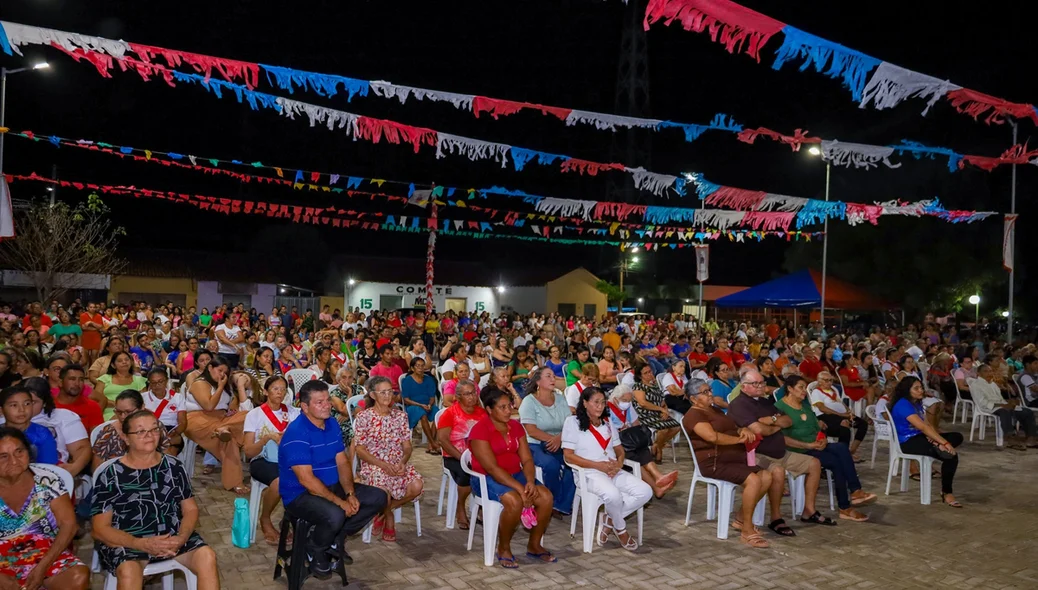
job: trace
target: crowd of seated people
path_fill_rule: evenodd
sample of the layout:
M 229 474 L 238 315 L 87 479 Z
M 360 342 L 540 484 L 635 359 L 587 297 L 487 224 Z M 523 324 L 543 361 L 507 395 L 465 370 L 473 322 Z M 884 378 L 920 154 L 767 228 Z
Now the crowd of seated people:
M 199 575 L 199 588 L 217 588 L 216 556 L 195 531 L 199 514 L 183 452 L 191 441 L 204 452 L 204 474 L 220 469 L 220 488 L 247 495 L 243 455 L 251 479 L 264 485 L 257 522 L 267 543 L 278 542 L 271 516 L 281 503 L 295 517 L 332 525 L 307 539 L 312 573 L 330 574 L 337 537 L 366 529 L 387 543 L 397 540 L 393 510 L 421 498 L 424 480 L 412 463 L 415 435 L 425 435 L 425 453 L 439 455 L 459 491 L 456 510 L 459 529 L 472 528 L 466 505 L 475 489 L 460 460 L 470 450 L 473 471 L 486 475 L 489 497 L 504 504 L 496 555 L 502 567 L 519 567 L 509 543 L 526 511 L 534 515 L 526 556 L 537 563 L 557 559 L 541 542 L 550 520 L 571 513 L 576 488 L 571 465 L 587 470 L 591 491 L 602 498 L 607 516 L 597 543 L 615 538 L 625 550 L 639 546 L 626 527 L 626 517 L 650 500 L 666 495 L 692 466 L 661 472 L 662 453 L 685 426 L 703 474 L 742 486 L 744 499 L 733 524 L 752 548 L 770 545 L 750 519 L 758 500 L 768 497 L 768 529 L 778 537 L 798 534 L 780 514 L 787 474 L 806 478 L 802 523 L 826 525 L 869 520 L 859 509 L 876 500 L 858 480 L 855 451 L 872 429 L 853 403 L 863 399 L 895 424 L 902 450 L 941 460 L 942 500 L 959 508 L 952 489 L 962 437 L 939 426 L 958 398 L 971 399 L 980 411 L 994 414 L 1009 438 L 1020 428 L 1021 437 L 1007 446 L 1021 451 L 1037 447 L 1034 416 L 1025 406 L 1038 407 L 1038 365 L 1033 344 L 1018 349 L 978 335 L 968 343 L 950 328 L 826 332 L 818 325 L 698 324 L 687 317 L 601 320 L 550 315 L 431 314 L 307 312 L 277 308 L 268 314 L 224 304 L 211 311 L 142 303 L 109 306 L 76 302 L 68 307 L 27 304 L 22 315 L 0 313 L 0 406 L 5 424 L 0 432 L 0 458 L 5 457 L 1 508 L 27 502 L 39 504 L 35 519 L 5 525 L 0 544 L 38 536 L 40 550 L 0 564 L 0 575 L 25 580 L 52 579 L 63 588 L 84 588 L 88 575 L 75 557 L 59 550 L 88 519 L 103 569 L 123 588 L 138 587 L 146 562 L 174 558 Z M 54 465 L 97 483 L 84 496 L 64 501 L 72 493 L 29 462 Z M 815 507 L 823 468 L 832 473 L 840 510 L 831 519 Z M 161 479 L 174 485 L 146 491 L 164 510 L 143 515 L 131 498 L 136 486 Z M 624 458 L 642 465 L 640 480 L 622 470 Z M 298 388 L 288 374 L 304 369 L 312 380 Z

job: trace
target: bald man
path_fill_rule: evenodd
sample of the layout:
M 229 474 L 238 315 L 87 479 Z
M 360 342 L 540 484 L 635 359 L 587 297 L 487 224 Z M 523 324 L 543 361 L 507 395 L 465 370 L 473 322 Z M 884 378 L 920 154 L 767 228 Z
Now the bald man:
M 731 401 L 727 414 L 738 426 L 749 428 L 763 437 L 756 451 L 757 463 L 765 468 L 780 467 L 795 477 L 806 474 L 804 511 L 801 517 L 811 522 L 834 522 L 817 512 L 815 504 L 821 473 L 821 466 L 819 460 L 802 453 L 794 453 L 787 450 L 782 429 L 792 426 L 792 419 L 777 409 L 773 400 L 767 395 L 763 376 L 754 368 L 743 373 L 740 382 L 742 393 Z M 781 493 L 778 502 L 772 502 L 771 510 L 773 522 L 768 527 L 780 534 L 784 523 L 781 517 Z M 781 487 L 785 482 L 784 477 L 779 477 L 777 485 Z

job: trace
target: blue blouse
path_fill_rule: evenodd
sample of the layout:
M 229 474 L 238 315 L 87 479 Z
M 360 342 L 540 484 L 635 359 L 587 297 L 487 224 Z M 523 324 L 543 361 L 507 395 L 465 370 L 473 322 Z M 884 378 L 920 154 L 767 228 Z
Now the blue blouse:
M 906 398 L 901 398 L 894 406 L 891 412 L 891 416 L 898 435 L 899 442 L 903 443 L 914 436 L 922 432 L 916 428 L 908 421 L 908 417 L 914 414 L 925 421 L 925 413 L 921 404 L 915 404 Z
M 433 378 L 427 375 L 423 379 L 419 384 L 410 373 L 402 381 L 402 396 L 413 401 L 424 405 L 429 403 L 429 401 L 435 399 L 437 393 L 436 384 Z
M 564 370 L 567 362 L 563 360 L 558 364 L 553 363 L 550 359 L 545 361 L 545 366 L 553 370 L 554 374 L 558 377 L 562 378 L 566 376 Z

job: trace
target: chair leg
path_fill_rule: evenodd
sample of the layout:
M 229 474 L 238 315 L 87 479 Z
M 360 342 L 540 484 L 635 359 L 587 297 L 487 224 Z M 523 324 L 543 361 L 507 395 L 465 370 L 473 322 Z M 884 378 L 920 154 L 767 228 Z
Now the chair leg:
M 836 506 L 834 490 L 834 486 L 832 472 L 827 470 L 826 474 L 827 474 L 828 485 L 830 506 L 830 511 L 836 511 Z
M 441 516 L 443 513 L 443 508 L 444 498 L 446 494 L 449 476 L 445 473 L 441 477 L 441 482 L 440 489 L 438 497 L 437 510 L 437 516 Z M 447 528 L 451 528 L 449 525 Z
M 596 524 L 601 528 L 602 522 L 598 516 L 600 506 L 600 502 L 596 502 L 585 498 L 582 503 L 582 518 L 583 550 L 586 553 L 592 553 L 596 528 Z
M 878 447 L 879 437 L 874 435 L 873 445 L 872 446 L 871 463 L 870 467 L 874 469 L 875 467 L 875 463 L 877 452 Z
M 162 590 L 174 590 L 174 578 L 173 573 L 174 572 L 170 571 L 162 574 L 161 578 Z
M 767 494 L 756 504 L 753 515 L 753 522 L 754 526 L 763 526 L 765 521 L 765 517 Z
M 450 477 L 448 488 L 447 499 L 448 505 L 446 509 L 447 519 L 446 528 L 450 530 L 456 526 L 457 520 L 457 507 L 459 495 L 459 490 L 457 484 Z
M 901 483 L 900 492 L 908 492 L 908 483 L 910 475 L 910 459 L 902 459 L 903 463 L 901 466 Z M 922 473 L 920 478 L 922 479 Z
M 637 511 L 638 533 L 638 543 L 640 547 L 643 542 L 643 535 L 644 513 L 643 508 L 639 508 Z
M 470 502 L 471 506 L 469 524 L 470 522 L 467 544 L 467 550 L 471 551 L 474 538 L 476 520 L 480 504 L 474 497 L 472 502 Z M 484 518 L 484 524 L 486 521 Z M 486 527 L 485 523 L 483 527 Z
M 421 520 L 421 516 L 420 503 L 418 499 L 413 502 L 415 513 L 416 525 L 416 537 L 422 537 Z
M 706 517 L 708 521 L 717 518 L 717 513 L 718 509 L 717 502 L 717 496 L 719 492 L 715 486 L 709 484 L 706 486 L 707 504 L 707 513 Z
M 492 567 L 495 561 L 499 522 L 500 515 L 500 511 L 490 510 L 484 510 L 483 540 L 484 542 L 484 562 L 486 567 Z M 474 529 L 475 520 L 473 519 L 470 526 L 470 530 Z
M 932 485 L 932 460 L 925 460 L 920 461 L 920 475 L 921 489 L 920 487 L 921 501 L 922 505 L 931 505 Z
M 570 537 L 574 538 L 576 533 L 577 523 L 580 516 L 581 496 L 578 490 L 578 492 L 574 494 L 574 500 L 571 511 L 570 533 Z
M 686 528 L 690 522 L 693 500 L 695 490 L 696 480 L 694 476 L 691 482 L 689 490 L 687 503 L 685 523 Z
M 731 486 L 723 486 L 718 490 L 719 502 L 718 512 L 717 537 L 720 539 L 728 539 L 731 513 L 733 509 L 734 499 L 734 485 Z M 745 522 L 743 526 L 749 526 Z

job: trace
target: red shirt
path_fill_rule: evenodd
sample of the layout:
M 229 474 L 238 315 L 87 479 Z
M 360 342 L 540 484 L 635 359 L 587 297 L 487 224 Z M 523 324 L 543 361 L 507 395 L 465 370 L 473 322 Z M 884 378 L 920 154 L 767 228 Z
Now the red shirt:
M 382 346 L 390 343 L 392 341 L 388 338 L 381 338 L 379 339 L 378 339 L 375 346 L 376 350 L 380 350 Z
M 862 387 L 850 387 L 844 386 L 844 393 L 853 401 L 858 401 L 866 396 L 866 390 Z M 845 377 L 848 381 L 853 382 L 862 381 L 857 367 L 851 368 L 843 368 L 839 370 L 839 375 Z
M 712 356 L 719 358 L 730 368 L 734 368 L 731 350 L 723 351 L 719 349 L 714 352 Z
M 484 408 L 477 404 L 471 414 L 466 413 L 459 403 L 455 403 L 440 414 L 437 420 L 436 429 L 450 428 L 449 439 L 451 444 L 461 452 L 469 449 L 468 436 L 475 425 L 480 421 L 488 416 Z M 450 456 L 444 449 L 443 456 L 446 457 Z
M 395 328 L 398 328 L 402 326 L 402 321 L 398 318 L 394 317 L 387 322 L 388 326 Z
M 810 381 L 816 381 L 819 373 L 826 369 L 819 361 L 813 360 L 804 360 L 799 365 L 799 369 L 802 375 Z
M 517 420 L 510 420 L 508 424 L 509 428 L 507 437 L 500 434 L 494 425 L 489 415 L 475 424 L 469 434 L 468 441 L 480 440 L 488 442 L 499 466 L 512 476 L 523 470 L 518 452 L 519 444 L 526 436 L 526 431 Z M 472 456 L 472 467 L 475 472 L 486 474 L 487 472 L 479 463 L 475 456 Z
M 709 360 L 709 356 L 704 352 L 693 352 L 695 351 L 689 353 L 688 358 L 691 361 L 695 361 L 700 362 L 705 364 Z
M 102 411 L 99 405 L 94 400 L 82 395 L 76 398 L 76 402 L 72 404 L 64 404 L 56 400 L 58 395 L 54 393 L 55 405 L 58 408 L 70 410 L 79 416 L 88 434 L 96 427 L 104 422 Z
M 40 315 L 41 326 L 51 327 L 53 323 L 49 316 L 45 314 Z M 22 329 L 27 330 L 31 328 L 31 324 L 30 315 L 26 315 L 23 319 L 22 324 Z

